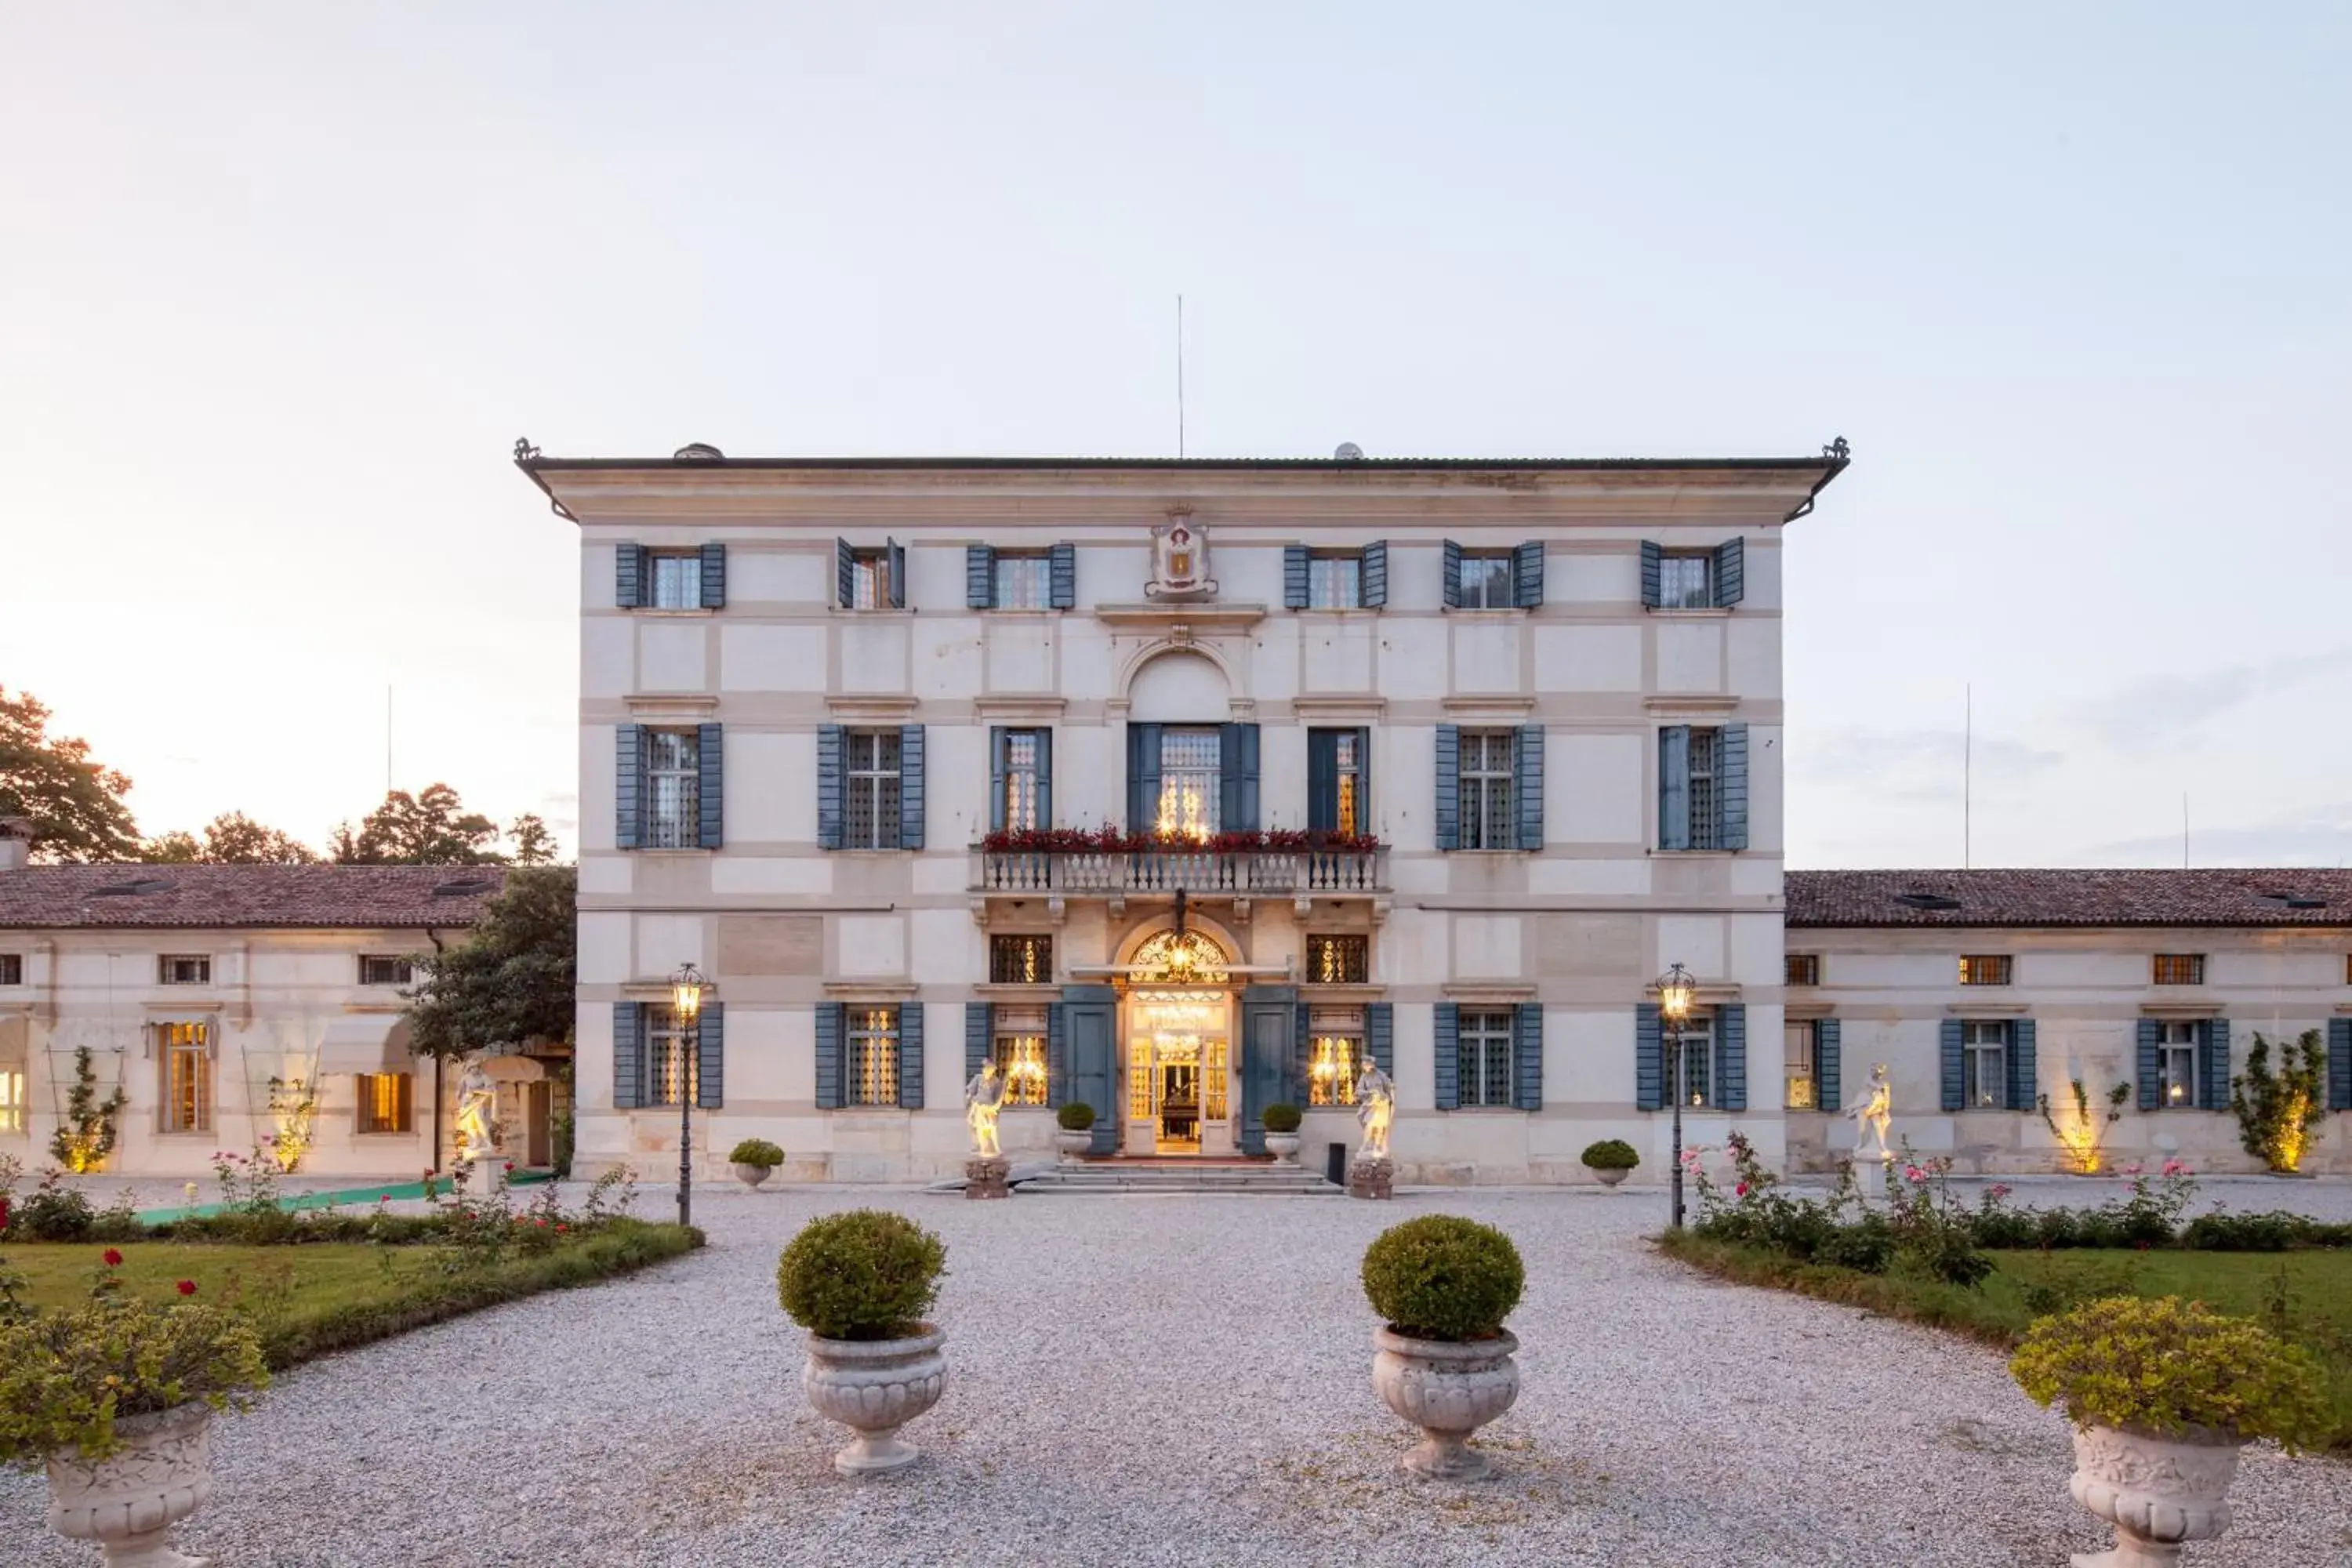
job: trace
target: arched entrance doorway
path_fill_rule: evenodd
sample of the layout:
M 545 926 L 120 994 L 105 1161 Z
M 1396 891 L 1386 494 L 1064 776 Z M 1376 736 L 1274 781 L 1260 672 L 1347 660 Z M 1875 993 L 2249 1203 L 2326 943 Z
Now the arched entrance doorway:
M 1123 999 L 1126 1089 L 1121 1151 L 1131 1155 L 1232 1155 L 1240 1150 L 1234 1114 L 1239 1098 L 1234 1072 L 1231 957 L 1214 939 L 1199 931 L 1179 927 L 1151 934 L 1129 955 Z

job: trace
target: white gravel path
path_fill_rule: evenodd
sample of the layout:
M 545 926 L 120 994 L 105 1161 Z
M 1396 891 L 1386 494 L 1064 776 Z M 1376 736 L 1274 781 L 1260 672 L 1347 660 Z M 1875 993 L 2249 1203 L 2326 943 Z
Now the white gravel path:
M 1033 1195 L 997 1205 L 906 1191 L 824 1188 L 698 1197 L 711 1247 L 630 1280 L 524 1301 L 300 1369 L 216 1439 L 215 1498 L 179 1540 L 223 1568 L 862 1564 L 1704 1564 L 1707 1568 L 1919 1568 L 2060 1564 L 2100 1538 L 2064 1493 L 2072 1458 L 2063 1424 L 2016 1392 L 1998 1354 L 1948 1337 L 1794 1297 L 1717 1283 L 1655 1258 L 1642 1239 L 1664 1216 L 1658 1194 L 1479 1191 L 1409 1194 L 1384 1205 L 1323 1197 Z M 829 1467 L 843 1434 L 807 1413 L 798 1387 L 800 1337 L 775 1307 L 772 1271 L 780 1245 L 812 1214 L 876 1203 L 903 1209 L 945 1236 L 951 1269 L 938 1316 L 950 1333 L 950 1386 L 940 1408 L 907 1430 L 928 1458 L 902 1478 L 851 1484 Z M 1393 1468 L 1409 1437 L 1369 1390 L 1370 1316 L 1355 1279 L 1362 1247 L 1387 1223 L 1434 1210 L 1474 1215 L 1511 1232 L 1528 1260 L 1519 1405 L 1487 1433 L 1500 1478 L 1468 1488 L 1410 1481 Z M 2225 1542 L 2191 1552 L 2191 1568 L 2318 1568 L 2352 1563 L 2352 1467 L 2253 1452 L 2233 1495 L 2239 1523 Z M 97 1562 L 45 1534 L 38 1479 L 0 1477 L 0 1565 L 47 1568 Z M 2294 1184 L 2295 1207 L 2352 1207 L 2335 1184 Z M 2260 1183 L 2245 1206 L 2287 1205 Z M 638 1212 L 662 1213 L 666 1194 L 648 1188 Z

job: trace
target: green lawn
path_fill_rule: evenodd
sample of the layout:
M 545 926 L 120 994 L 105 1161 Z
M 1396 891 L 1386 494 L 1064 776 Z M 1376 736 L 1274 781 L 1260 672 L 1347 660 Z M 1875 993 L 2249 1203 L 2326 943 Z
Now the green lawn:
M 253 1316 L 270 1365 L 280 1367 L 542 1290 L 588 1284 L 682 1254 L 703 1244 L 698 1230 L 625 1220 L 547 1252 L 452 1271 L 444 1266 L 454 1251 L 443 1247 L 323 1243 L 268 1247 L 161 1241 L 111 1244 L 124 1259 L 116 1273 L 125 1293 L 156 1300 L 176 1300 L 179 1280 L 194 1281 L 198 1300 L 230 1305 Z M 38 1310 L 54 1310 L 85 1301 L 110 1243 L 8 1245 L 0 1257 L 28 1282 L 27 1300 Z
M 2336 1426 L 2330 1446 L 2352 1449 L 2352 1251 L 2317 1250 L 2264 1254 L 2167 1250 L 1990 1251 L 1995 1271 L 1978 1290 L 1909 1278 L 1798 1263 L 1775 1253 L 1672 1233 L 1659 1241 L 1667 1255 L 1713 1274 L 1745 1283 L 1790 1289 L 1965 1334 L 2004 1347 L 2016 1343 L 2034 1317 L 2034 1307 L 2058 1305 L 2046 1295 L 2035 1301 L 2036 1288 L 2071 1301 L 2105 1294 L 2173 1295 L 2203 1301 L 2218 1310 L 2255 1320 L 2310 1347 L 2326 1367 Z

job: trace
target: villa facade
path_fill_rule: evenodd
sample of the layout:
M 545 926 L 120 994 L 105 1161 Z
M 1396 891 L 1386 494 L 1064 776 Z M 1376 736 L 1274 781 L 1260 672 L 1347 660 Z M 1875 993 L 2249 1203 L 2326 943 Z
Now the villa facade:
M 1789 1124 L 1769 1068 L 1782 1031 L 1780 532 L 1844 467 L 1844 455 L 1757 461 L 739 460 L 691 447 L 667 459 L 562 459 L 523 447 L 517 461 L 578 530 L 582 549 L 580 1164 L 667 1166 L 686 1097 L 706 1161 L 751 1134 L 782 1145 L 788 1176 L 882 1181 L 956 1173 L 966 1152 L 961 1085 L 987 1058 L 1008 1074 L 1007 1152 L 1045 1152 L 1057 1105 L 1088 1103 L 1102 1156 L 1207 1157 L 1257 1152 L 1269 1103 L 1305 1107 L 1307 1147 L 1355 1140 L 1354 1079 L 1369 1060 L 1396 1079 L 1399 1179 L 1488 1183 L 1580 1179 L 1585 1144 L 1620 1135 L 1663 1161 L 1664 1047 L 1649 987 L 1676 960 L 1699 976 L 1701 1012 L 1685 1042 L 1694 1137 L 1721 1139 L 1735 1118 L 1777 1159 Z M 690 963 L 711 985 L 698 1027 L 683 1029 L 668 1006 L 670 976 Z

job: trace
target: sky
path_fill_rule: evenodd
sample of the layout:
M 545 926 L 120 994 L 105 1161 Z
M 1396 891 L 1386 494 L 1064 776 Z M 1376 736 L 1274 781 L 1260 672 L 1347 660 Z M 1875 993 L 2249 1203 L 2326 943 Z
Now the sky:
M 1320 457 L 1346 439 L 1378 456 L 1804 456 L 1843 435 L 1855 463 L 1787 533 L 1790 864 L 2053 865 L 2174 865 L 2195 864 L 2342 864 L 2352 847 L 2352 632 L 2335 588 L 2352 476 L 2352 10 L 2336 4 L 1895 6 L 1701 5 L 570 4 L 17 5 L 0 12 L 0 685 L 34 691 L 136 784 L 130 802 L 151 834 L 238 809 L 314 841 L 400 787 L 446 780 L 476 808 L 576 826 L 577 540 L 509 461 L 518 437 L 562 456 L 656 456 L 696 439 L 743 455 L 1171 453 L 1175 296 L 1184 295 L 1188 452 Z

